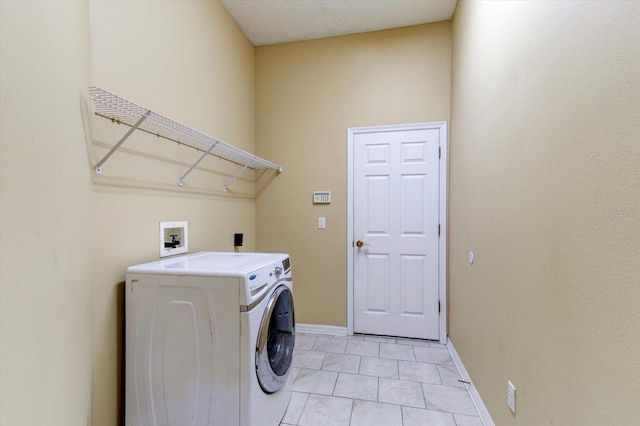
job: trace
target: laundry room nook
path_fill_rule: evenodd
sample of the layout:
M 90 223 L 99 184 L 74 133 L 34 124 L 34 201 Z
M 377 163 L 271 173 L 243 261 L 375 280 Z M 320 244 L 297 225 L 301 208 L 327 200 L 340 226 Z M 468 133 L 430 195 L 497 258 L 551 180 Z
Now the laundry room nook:
M 127 0 L 0 0 L 0 425 L 5 426 L 242 426 L 591 425 L 635 425 L 640 415 L 639 319 L 640 175 L 640 3 L 631 0 L 568 2 L 465 0 Z

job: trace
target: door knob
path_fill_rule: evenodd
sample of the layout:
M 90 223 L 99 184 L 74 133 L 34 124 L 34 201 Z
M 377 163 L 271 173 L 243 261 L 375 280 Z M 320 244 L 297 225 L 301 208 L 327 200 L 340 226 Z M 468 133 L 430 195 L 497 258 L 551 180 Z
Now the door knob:
M 365 244 L 363 241 L 359 240 L 356 242 L 356 246 L 359 248 L 362 248 L 364 246 L 369 244 Z

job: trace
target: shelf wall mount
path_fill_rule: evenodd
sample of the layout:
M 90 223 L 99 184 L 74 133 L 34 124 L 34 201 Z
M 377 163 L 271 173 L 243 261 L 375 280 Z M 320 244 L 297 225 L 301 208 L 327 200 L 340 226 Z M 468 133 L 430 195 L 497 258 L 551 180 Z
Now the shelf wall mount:
M 229 187 L 247 168 L 255 170 L 262 169 L 272 169 L 279 173 L 282 172 L 282 167 L 220 140 L 205 134 L 105 90 L 98 87 L 89 87 L 89 93 L 96 109 L 95 114 L 119 124 L 123 124 L 131 128 L 127 132 L 96 165 L 96 174 L 102 174 L 102 166 L 135 130 L 139 130 L 184 145 L 191 147 L 203 153 L 201 157 L 178 179 L 178 185 L 183 187 L 183 181 L 190 172 L 208 155 L 212 155 L 243 167 L 237 174 L 224 185 L 224 190 L 227 191 Z

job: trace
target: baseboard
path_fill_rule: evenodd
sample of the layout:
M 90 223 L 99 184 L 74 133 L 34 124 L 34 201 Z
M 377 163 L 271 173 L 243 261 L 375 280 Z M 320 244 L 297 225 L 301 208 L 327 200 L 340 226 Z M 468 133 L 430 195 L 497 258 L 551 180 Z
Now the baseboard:
M 492 419 L 477 390 L 452 343 L 450 339 L 448 339 L 446 346 L 449 351 L 454 362 L 463 380 L 470 383 L 466 386 L 469 392 L 471 398 L 477 410 L 482 421 L 485 426 L 496 426 Z
M 339 336 L 348 336 L 347 327 L 332 326 L 326 325 L 306 324 L 302 324 L 298 323 L 295 328 L 296 332 L 328 335 Z

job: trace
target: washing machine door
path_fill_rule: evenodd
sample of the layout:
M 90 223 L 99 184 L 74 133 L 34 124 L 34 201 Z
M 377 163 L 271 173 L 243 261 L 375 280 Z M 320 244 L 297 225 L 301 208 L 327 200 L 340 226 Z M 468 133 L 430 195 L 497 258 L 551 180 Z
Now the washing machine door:
M 262 319 L 258 335 L 256 351 L 256 372 L 258 381 L 264 393 L 274 393 L 284 386 L 291 368 L 295 341 L 294 318 L 294 310 L 292 294 L 288 287 L 280 285 L 271 295 Z

